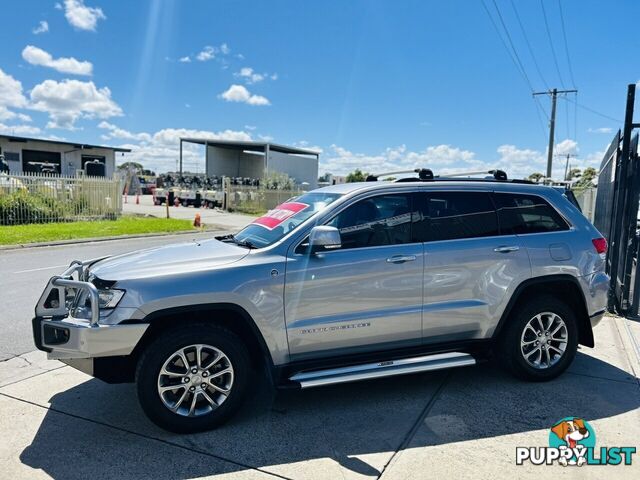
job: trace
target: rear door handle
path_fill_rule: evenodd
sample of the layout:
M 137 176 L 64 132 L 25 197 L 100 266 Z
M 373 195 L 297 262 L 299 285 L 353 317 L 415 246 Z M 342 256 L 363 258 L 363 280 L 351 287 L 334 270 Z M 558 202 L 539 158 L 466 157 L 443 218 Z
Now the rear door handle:
M 518 246 L 501 246 L 494 248 L 494 252 L 505 253 L 511 252 L 518 251 L 520 247 Z
M 402 263 L 410 261 L 415 261 L 417 256 L 413 255 L 396 255 L 398 256 L 393 256 L 386 259 L 387 264 L 388 263 Z

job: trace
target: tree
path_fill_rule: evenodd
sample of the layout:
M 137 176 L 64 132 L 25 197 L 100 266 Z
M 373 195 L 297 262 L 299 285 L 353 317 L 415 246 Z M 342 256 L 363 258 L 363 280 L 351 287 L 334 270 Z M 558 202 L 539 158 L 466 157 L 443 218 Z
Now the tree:
M 347 183 L 362 182 L 366 181 L 366 179 L 368 175 L 368 173 L 364 173 L 359 169 L 357 169 L 347 175 L 346 180 Z
M 535 172 L 530 175 L 529 175 L 527 179 L 538 184 L 544 177 L 543 173 Z
M 572 179 L 581 177 L 582 174 L 581 169 L 577 168 L 572 168 L 567 174 L 567 176 L 566 180 L 572 180 Z
M 326 173 L 318 178 L 318 182 L 329 182 L 329 178 L 333 175 L 329 172 L 324 172 Z
M 591 167 L 587 167 L 583 171 L 581 176 L 574 186 L 574 189 L 578 190 L 582 190 L 595 187 L 594 181 L 598 174 L 595 168 Z
M 143 165 L 137 162 L 127 161 L 117 166 L 118 170 L 127 170 L 130 168 L 134 169 L 134 171 L 138 171 L 139 172 L 143 170 L 144 169 Z
M 117 169 L 121 171 L 128 171 L 130 167 L 136 174 L 146 176 L 156 176 L 156 173 L 154 171 L 144 168 L 143 165 L 137 162 L 125 162 L 125 163 L 118 165 Z

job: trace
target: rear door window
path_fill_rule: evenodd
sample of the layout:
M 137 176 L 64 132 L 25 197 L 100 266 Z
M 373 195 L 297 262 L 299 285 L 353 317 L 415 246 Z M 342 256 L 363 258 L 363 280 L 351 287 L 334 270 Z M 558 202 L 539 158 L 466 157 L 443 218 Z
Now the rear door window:
M 519 234 L 541 233 L 568 230 L 569 226 L 559 213 L 545 200 L 541 197 L 534 195 L 495 193 L 494 198 L 498 212 L 501 233 L 504 235 Z
M 414 219 L 413 228 L 415 241 L 435 241 L 485 237 L 498 235 L 498 224 L 496 212 L 488 192 L 427 192 L 416 194 L 415 207 L 418 217 Z

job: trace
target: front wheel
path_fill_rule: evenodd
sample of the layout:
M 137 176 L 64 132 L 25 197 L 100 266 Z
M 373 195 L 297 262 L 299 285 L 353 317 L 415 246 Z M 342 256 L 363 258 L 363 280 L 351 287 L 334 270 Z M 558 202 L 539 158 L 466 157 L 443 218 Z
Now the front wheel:
M 578 341 L 578 331 L 575 316 L 571 308 L 565 303 L 555 297 L 547 295 L 541 295 L 520 307 L 511 317 L 500 343 L 500 353 L 506 367 L 516 376 L 523 379 L 533 381 L 546 381 L 557 377 L 567 369 L 575 357 Z
M 160 427 L 173 432 L 188 433 L 209 430 L 226 421 L 238 408 L 244 399 L 250 372 L 249 356 L 243 342 L 234 334 L 223 328 L 207 325 L 191 325 L 168 331 L 159 337 L 147 347 L 138 364 L 136 379 L 138 398 L 143 409 L 149 418 Z

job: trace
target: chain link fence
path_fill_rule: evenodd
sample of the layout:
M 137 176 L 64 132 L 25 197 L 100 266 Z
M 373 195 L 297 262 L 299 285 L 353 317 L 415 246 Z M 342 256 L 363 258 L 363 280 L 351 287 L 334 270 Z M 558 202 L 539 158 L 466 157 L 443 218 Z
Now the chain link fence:
M 23 173 L 21 174 L 0 174 L 0 225 L 12 225 L 106 219 L 115 219 L 122 214 L 122 182 L 118 177 L 109 178 L 84 176 L 68 177 L 38 173 Z

